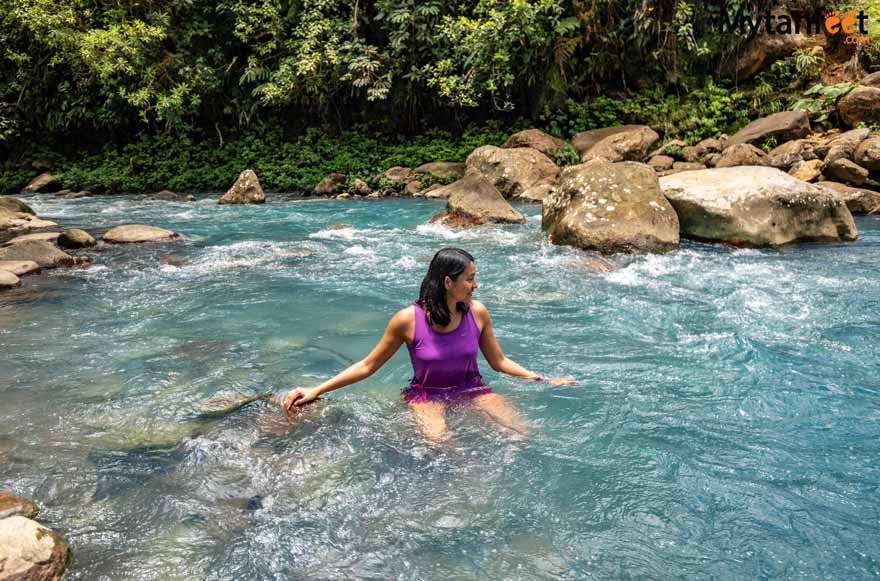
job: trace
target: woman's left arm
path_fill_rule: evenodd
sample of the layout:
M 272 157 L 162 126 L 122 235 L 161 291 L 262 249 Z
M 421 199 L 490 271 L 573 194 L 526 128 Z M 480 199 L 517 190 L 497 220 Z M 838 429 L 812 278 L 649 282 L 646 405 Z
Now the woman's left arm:
M 493 370 L 516 377 L 539 381 L 547 381 L 554 385 L 570 384 L 574 382 L 574 377 L 548 378 L 528 370 L 504 355 L 497 341 L 488 311 L 484 305 L 478 301 L 472 300 L 471 306 L 478 321 L 482 327 L 479 343 L 482 353 Z

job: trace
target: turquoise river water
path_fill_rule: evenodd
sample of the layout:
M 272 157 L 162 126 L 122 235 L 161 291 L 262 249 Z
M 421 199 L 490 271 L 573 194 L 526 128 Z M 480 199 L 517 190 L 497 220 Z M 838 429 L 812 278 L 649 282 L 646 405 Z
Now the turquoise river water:
M 880 218 L 856 217 L 860 240 L 842 245 L 805 244 L 776 250 L 752 250 L 686 242 L 678 252 L 660 256 L 611 257 L 618 269 L 607 273 L 586 268 L 587 253 L 549 245 L 540 231 L 540 207 L 523 205 L 526 225 L 482 227 L 461 233 L 425 223 L 444 204 L 423 200 L 345 201 L 278 201 L 259 206 L 217 206 L 215 196 L 187 204 L 128 196 L 66 200 L 37 196 L 26 199 L 41 217 L 99 232 L 122 223 L 145 223 L 174 229 L 188 238 L 176 244 L 98 247 L 89 266 L 38 274 L 0 298 L 0 487 L 32 498 L 42 506 L 41 520 L 61 533 L 75 552 L 68 579 L 517 579 L 704 578 L 865 579 L 880 575 Z M 315 385 L 370 351 L 393 313 L 413 300 L 433 252 L 447 245 L 464 247 L 477 257 L 479 297 L 488 307 L 505 354 L 539 373 L 576 376 L 580 384 L 556 388 L 499 375 L 480 360 L 485 379 L 515 405 L 531 426 L 531 439 L 517 442 L 466 408 L 449 412 L 451 439 L 438 446 L 426 445 L 399 393 L 412 372 L 405 347 L 370 379 L 329 395 L 290 422 L 263 400 L 221 417 L 198 415 L 215 394 Z

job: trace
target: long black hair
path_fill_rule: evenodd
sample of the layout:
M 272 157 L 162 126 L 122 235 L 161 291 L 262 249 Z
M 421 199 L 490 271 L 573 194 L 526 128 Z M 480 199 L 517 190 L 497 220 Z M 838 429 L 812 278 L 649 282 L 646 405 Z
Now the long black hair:
M 429 266 L 428 271 L 421 284 L 418 304 L 425 310 L 429 324 L 444 327 L 450 324 L 451 318 L 446 298 L 445 277 L 448 276 L 454 280 L 458 276 L 463 273 L 474 259 L 472 255 L 462 249 L 449 247 L 439 250 L 434 256 Z M 456 308 L 458 312 L 465 312 L 468 306 L 462 302 L 458 302 Z

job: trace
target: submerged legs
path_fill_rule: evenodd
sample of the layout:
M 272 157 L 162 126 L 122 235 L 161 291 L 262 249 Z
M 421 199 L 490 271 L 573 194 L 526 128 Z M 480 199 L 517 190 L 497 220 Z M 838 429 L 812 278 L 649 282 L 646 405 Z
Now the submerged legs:
M 521 438 L 528 438 L 528 428 L 525 422 L 513 406 L 502 395 L 495 393 L 488 393 L 476 397 L 472 401 L 473 406 L 479 411 L 487 416 L 503 428 L 513 432 Z
M 432 442 L 440 442 L 446 439 L 448 436 L 445 417 L 445 405 L 437 402 L 410 402 L 410 407 L 414 412 L 418 421 L 420 429 L 425 437 Z

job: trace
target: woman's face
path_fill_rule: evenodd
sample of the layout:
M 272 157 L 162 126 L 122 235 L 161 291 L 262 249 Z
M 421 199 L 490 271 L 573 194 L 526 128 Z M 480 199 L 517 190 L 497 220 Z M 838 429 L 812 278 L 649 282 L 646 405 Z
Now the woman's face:
M 474 262 L 470 262 L 466 270 L 453 279 L 448 276 L 445 279 L 445 286 L 448 298 L 455 302 L 463 302 L 469 305 L 471 300 L 473 291 L 479 286 L 475 278 L 476 272 L 476 268 Z

